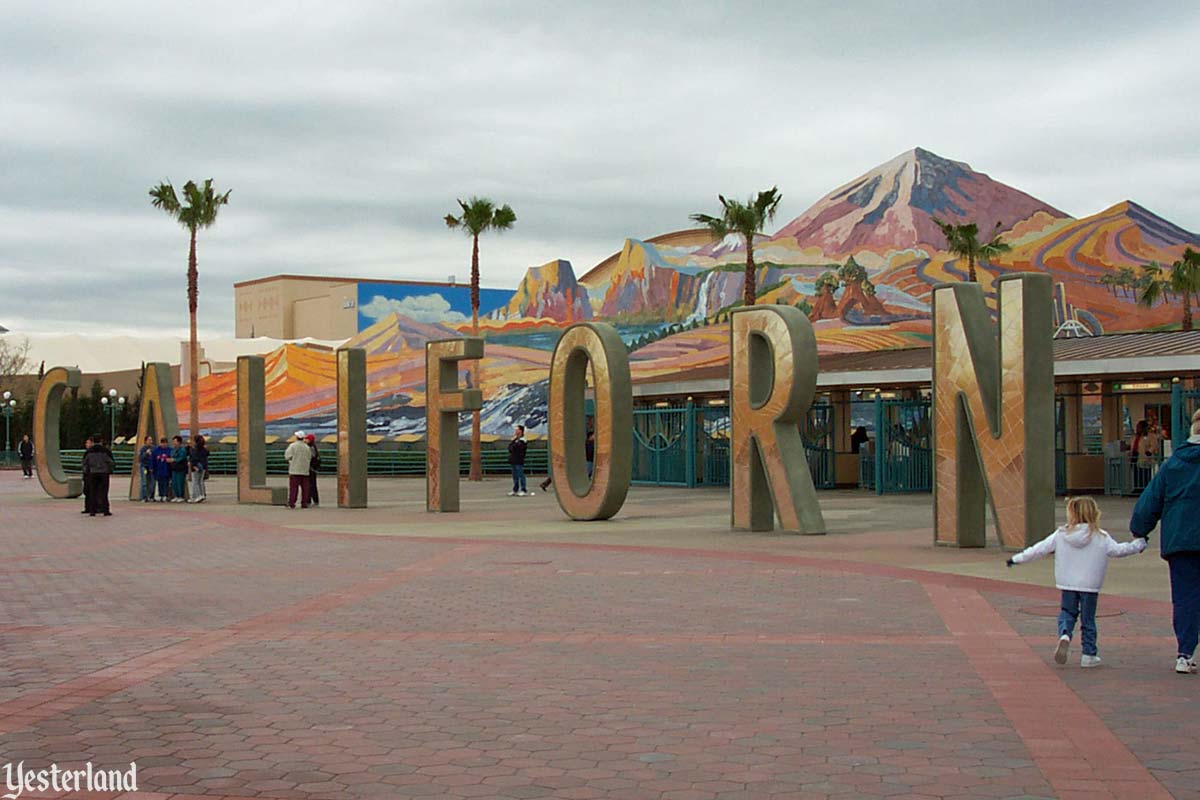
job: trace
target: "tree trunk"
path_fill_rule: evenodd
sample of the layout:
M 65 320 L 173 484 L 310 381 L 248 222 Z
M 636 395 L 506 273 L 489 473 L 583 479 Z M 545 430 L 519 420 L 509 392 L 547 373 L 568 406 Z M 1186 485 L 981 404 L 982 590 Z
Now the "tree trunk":
M 1181 293 L 1183 310 L 1182 319 L 1182 331 L 1193 331 L 1193 325 L 1191 301 L 1191 293 L 1185 291 Z
M 968 257 L 968 280 L 971 282 L 977 282 L 976 263 L 974 254 L 970 254 Z
M 187 279 L 189 319 L 189 434 L 194 437 L 200 433 L 199 394 L 199 350 L 197 334 L 198 278 L 196 243 L 196 231 L 191 228 Z
M 480 284 L 478 234 L 473 236 L 471 275 L 472 336 L 479 337 L 478 317 Z M 481 411 L 475 410 L 472 415 L 471 462 L 468 476 L 470 481 L 482 481 L 481 450 Z M 479 359 L 472 362 L 472 386 L 482 391 L 481 382 L 482 365 Z
M 757 292 L 756 289 L 756 268 L 753 256 L 753 234 L 745 237 L 747 250 L 745 271 L 743 304 L 747 307 L 751 307 L 755 305 Z

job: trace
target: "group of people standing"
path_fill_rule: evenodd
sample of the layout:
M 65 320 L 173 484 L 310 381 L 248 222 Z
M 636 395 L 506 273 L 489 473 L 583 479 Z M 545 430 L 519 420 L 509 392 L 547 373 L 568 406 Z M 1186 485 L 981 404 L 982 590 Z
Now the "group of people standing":
M 137 461 L 140 478 L 140 498 L 142 502 L 178 502 L 201 503 L 206 499 L 205 481 L 208 475 L 208 464 L 209 452 L 203 435 L 194 436 L 190 445 L 185 445 L 183 438 L 177 434 L 170 440 L 163 436 L 156 446 L 152 436 L 146 436 L 137 452 Z

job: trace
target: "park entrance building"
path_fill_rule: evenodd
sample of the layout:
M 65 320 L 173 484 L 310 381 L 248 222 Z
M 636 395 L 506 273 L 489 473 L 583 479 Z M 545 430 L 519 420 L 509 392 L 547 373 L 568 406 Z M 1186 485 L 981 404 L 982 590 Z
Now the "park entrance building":
M 1185 440 L 1191 414 L 1200 404 L 1200 331 L 1136 333 L 1054 340 L 1056 441 L 1055 448 L 1057 492 L 1092 492 L 1131 496 L 1140 493 L 1160 461 Z M 926 492 L 932 488 L 932 351 L 928 347 L 819 356 L 818 397 L 802 429 L 811 472 L 817 488 L 856 487 L 881 493 Z M 691 373 L 685 382 L 662 378 L 635 380 L 634 479 L 642 483 L 686 486 L 723 485 L 728 483 L 728 368 L 715 368 L 708 374 Z M 1151 463 L 1131 457 L 1129 447 L 1142 420 L 1158 429 L 1162 443 Z M 854 441 L 854 431 L 862 428 L 868 437 L 865 442 Z

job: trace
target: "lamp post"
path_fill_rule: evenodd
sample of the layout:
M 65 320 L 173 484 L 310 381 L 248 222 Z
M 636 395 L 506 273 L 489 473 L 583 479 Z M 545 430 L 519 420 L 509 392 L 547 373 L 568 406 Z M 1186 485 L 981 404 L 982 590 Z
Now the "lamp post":
M 115 437 L 115 419 L 120 409 L 122 412 L 127 399 L 123 396 L 117 397 L 118 393 L 116 389 L 110 389 L 107 397 L 102 397 L 101 402 L 104 407 L 105 411 L 110 417 L 110 433 L 109 446 L 111 446 Z
M 12 396 L 12 391 L 4 391 L 2 395 L 3 400 L 2 411 L 5 421 L 5 460 L 8 461 L 8 455 L 11 450 L 11 437 L 10 433 L 11 419 L 14 413 L 17 402 Z

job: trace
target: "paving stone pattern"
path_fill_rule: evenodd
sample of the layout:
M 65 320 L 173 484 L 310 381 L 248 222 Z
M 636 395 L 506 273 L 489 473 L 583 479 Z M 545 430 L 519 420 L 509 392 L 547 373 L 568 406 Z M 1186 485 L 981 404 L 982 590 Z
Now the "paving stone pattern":
M 1052 664 L 1053 618 L 1028 612 L 1055 602 L 1052 590 L 855 561 L 852 542 L 838 561 L 740 551 L 698 552 L 643 546 L 616 547 L 349 535 L 244 520 L 232 506 L 218 514 L 121 503 L 112 519 L 83 518 L 71 503 L 43 500 L 9 473 L 0 477 L 0 763 L 121 768 L 138 762 L 139 800 L 214 798 L 522 798 L 700 800 L 707 798 L 1139 798 L 1200 796 L 1198 678 L 1176 677 L 1162 658 L 1170 647 L 1168 606 L 1159 601 L 1104 597 L 1103 606 L 1121 613 L 1101 620 L 1102 669 L 1086 671 Z

